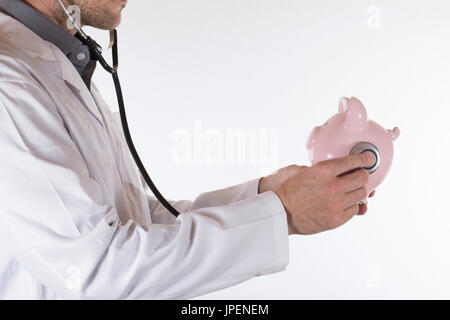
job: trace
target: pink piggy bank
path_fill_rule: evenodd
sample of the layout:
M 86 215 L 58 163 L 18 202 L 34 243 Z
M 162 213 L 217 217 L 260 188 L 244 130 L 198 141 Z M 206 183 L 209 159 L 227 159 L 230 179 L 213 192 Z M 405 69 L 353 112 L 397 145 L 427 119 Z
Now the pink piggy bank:
M 358 99 L 353 97 L 350 99 L 344 97 L 340 99 L 339 108 L 339 112 L 333 116 L 321 126 L 315 127 L 309 137 L 307 143 L 307 147 L 312 164 L 324 160 L 346 156 L 350 154 L 369 152 L 373 153 L 376 157 L 376 161 L 372 167 L 365 168 L 370 174 L 369 181 L 366 186 L 368 194 L 362 202 L 367 203 L 367 197 L 385 178 L 391 166 L 393 159 L 393 142 L 399 137 L 400 131 L 397 127 L 391 130 L 387 130 L 372 120 L 368 120 L 366 110 L 363 104 Z

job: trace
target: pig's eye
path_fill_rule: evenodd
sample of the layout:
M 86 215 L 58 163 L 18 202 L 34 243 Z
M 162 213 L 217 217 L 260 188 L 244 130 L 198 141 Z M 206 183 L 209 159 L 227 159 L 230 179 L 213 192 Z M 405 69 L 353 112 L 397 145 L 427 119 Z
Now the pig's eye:
M 328 124 L 328 121 L 327 121 L 321 126 L 324 126 Z

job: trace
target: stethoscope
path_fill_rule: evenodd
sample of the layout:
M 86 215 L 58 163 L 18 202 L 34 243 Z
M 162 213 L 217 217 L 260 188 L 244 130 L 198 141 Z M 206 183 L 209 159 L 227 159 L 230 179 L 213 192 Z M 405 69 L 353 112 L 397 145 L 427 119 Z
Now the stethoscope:
M 102 48 L 83 31 L 79 25 L 68 12 L 61 0 L 57 0 L 59 4 L 76 30 L 81 40 L 91 51 L 104 69 L 111 74 L 114 82 L 119 108 L 123 132 L 130 151 L 145 181 L 153 193 L 163 206 L 176 217 L 180 214 L 166 199 L 159 191 L 151 179 L 140 159 L 133 142 L 129 130 L 125 110 L 123 96 L 118 74 L 118 50 L 117 31 L 115 30 L 110 31 L 110 43 L 109 48 L 112 48 L 113 67 L 111 67 L 105 60 L 102 55 Z

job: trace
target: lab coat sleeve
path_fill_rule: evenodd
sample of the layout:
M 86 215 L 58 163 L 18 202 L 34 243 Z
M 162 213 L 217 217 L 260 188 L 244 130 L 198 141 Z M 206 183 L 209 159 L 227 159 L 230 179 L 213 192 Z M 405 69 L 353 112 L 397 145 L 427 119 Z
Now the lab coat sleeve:
M 288 263 L 288 235 L 286 215 L 282 204 L 276 194 L 270 191 L 227 204 L 214 206 L 202 205 L 180 215 L 173 224 L 152 224 L 144 229 L 132 221 L 121 224 L 113 204 L 101 204 L 102 191 L 97 183 L 91 178 L 81 155 L 67 132 L 50 95 L 37 85 L 19 82 L 0 82 L 0 144 L 2 148 L 0 155 L 0 238 L 7 248 L 38 283 L 43 284 L 62 298 L 103 299 L 141 298 L 160 299 L 172 299 L 189 298 L 234 285 L 253 277 L 285 270 Z
M 172 200 L 168 200 L 171 205 L 179 212 L 186 212 L 202 208 L 225 206 L 235 202 L 247 199 L 258 194 L 259 178 L 257 178 L 238 185 L 212 191 L 202 193 L 196 197 L 195 201 L 185 200 L 180 200 L 176 201 Z M 151 192 L 147 186 L 146 189 L 149 206 L 150 206 L 151 218 L 154 223 L 168 224 L 175 222 L 175 218 L 155 197 L 150 194 Z

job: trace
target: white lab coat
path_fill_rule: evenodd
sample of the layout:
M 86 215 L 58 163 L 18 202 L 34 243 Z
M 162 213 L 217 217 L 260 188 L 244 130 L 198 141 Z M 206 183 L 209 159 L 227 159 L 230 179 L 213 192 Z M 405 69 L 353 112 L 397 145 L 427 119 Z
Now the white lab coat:
M 282 204 L 274 192 L 257 193 L 258 179 L 225 189 L 200 194 L 194 201 L 177 201 L 171 203 L 183 213 L 176 219 L 156 201 L 145 184 L 129 152 L 117 117 L 113 116 L 93 84 L 91 94 L 72 64 L 56 46 L 42 39 L 14 19 L 0 12 L 0 299 L 18 298 L 31 299 L 118 299 L 131 298 L 174 299 L 189 298 L 234 285 L 253 277 L 285 270 L 288 263 L 288 235 L 286 214 Z

